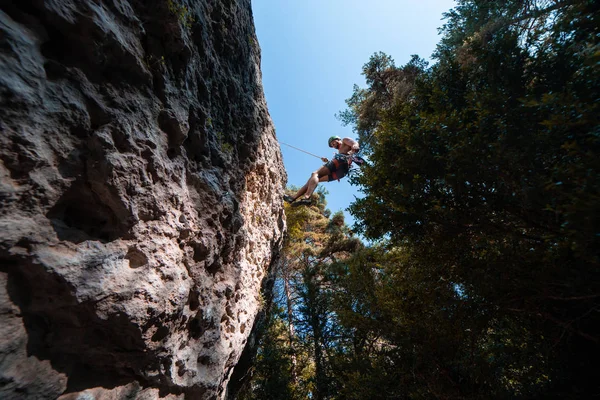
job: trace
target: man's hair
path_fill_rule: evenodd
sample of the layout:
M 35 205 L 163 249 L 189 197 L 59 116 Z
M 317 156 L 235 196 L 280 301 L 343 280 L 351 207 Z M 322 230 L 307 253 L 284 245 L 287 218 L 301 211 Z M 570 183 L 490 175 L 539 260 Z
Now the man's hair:
M 340 140 L 342 139 L 338 136 L 331 136 L 328 140 L 328 146 L 331 147 L 331 143 L 335 140 Z

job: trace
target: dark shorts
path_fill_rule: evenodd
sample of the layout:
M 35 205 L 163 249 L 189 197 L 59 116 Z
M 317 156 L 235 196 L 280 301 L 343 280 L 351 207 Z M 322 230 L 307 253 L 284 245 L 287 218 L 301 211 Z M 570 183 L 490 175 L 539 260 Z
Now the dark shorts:
M 346 155 L 340 154 L 336 154 L 333 159 L 325 164 L 325 165 L 330 171 L 329 177 L 329 181 L 338 180 L 342 178 L 348 174 L 349 168 L 349 159 Z

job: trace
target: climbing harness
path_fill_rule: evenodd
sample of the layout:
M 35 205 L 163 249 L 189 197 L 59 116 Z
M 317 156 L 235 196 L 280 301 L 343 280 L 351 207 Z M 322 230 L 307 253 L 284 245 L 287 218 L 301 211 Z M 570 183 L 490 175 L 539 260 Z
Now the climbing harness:
M 348 166 L 348 170 L 345 176 L 350 176 L 354 175 L 360 171 L 358 167 L 362 167 L 366 162 L 363 158 L 355 154 L 336 154 L 334 157 L 345 158 L 347 161 Z

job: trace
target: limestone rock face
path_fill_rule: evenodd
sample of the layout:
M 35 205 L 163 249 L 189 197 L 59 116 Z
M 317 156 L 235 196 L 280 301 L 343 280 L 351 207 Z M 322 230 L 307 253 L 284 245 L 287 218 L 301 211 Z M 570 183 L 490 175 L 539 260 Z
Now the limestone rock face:
M 279 148 L 263 95 L 259 65 L 260 55 L 253 25 L 250 0 L 23 0 L 0 2 L 0 398 L 5 399 L 141 399 L 168 398 L 216 399 L 225 397 L 225 387 L 248 338 L 261 304 L 260 286 L 278 256 L 285 224 L 281 198 L 286 178 Z

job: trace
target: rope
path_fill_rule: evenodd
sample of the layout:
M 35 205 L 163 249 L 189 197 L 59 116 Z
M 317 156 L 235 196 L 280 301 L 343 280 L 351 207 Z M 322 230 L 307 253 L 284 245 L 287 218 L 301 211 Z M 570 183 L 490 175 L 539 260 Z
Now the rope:
M 322 157 L 319 156 L 301 149 L 297 147 L 293 146 L 283 142 L 279 142 L 282 144 L 295 149 L 299 151 L 303 152 L 317 158 L 321 159 Z

